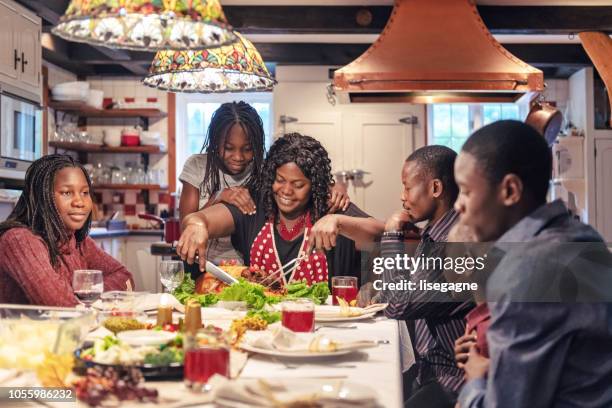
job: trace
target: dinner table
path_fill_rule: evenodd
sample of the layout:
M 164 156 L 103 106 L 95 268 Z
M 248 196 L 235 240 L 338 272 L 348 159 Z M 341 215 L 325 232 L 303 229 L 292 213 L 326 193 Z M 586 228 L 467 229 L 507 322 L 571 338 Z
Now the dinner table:
M 379 407 L 391 408 L 403 406 L 402 399 L 402 374 L 400 348 L 400 326 L 396 320 L 388 319 L 381 313 L 367 319 L 338 322 L 316 322 L 316 332 L 332 339 L 342 341 L 372 340 L 377 342 L 377 346 L 353 352 L 342 356 L 324 357 L 313 359 L 288 359 L 254 353 L 250 353 L 234 381 L 262 379 L 271 383 L 290 380 L 325 381 L 340 384 L 351 384 L 374 392 Z M 190 391 L 181 380 L 167 380 L 163 381 L 147 380 L 143 385 L 148 388 L 154 388 L 158 390 L 159 397 L 156 403 L 129 401 L 122 402 L 121 407 L 136 408 L 160 407 L 171 408 L 191 406 L 214 407 L 209 394 Z M 202 308 L 203 324 L 229 329 L 233 314 L 223 309 L 215 307 Z M 69 406 L 86 407 L 85 403 L 79 401 L 75 403 L 29 402 L 19 406 L 28 406 L 65 407 Z M 183 314 L 175 312 L 176 319 Z

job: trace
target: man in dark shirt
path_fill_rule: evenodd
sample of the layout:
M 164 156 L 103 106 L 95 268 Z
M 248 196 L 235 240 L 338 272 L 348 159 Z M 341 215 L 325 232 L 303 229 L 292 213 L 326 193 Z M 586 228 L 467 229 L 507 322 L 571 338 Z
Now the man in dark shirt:
M 491 254 L 496 264 L 486 284 L 486 293 L 491 315 L 491 323 L 487 332 L 490 361 L 479 355 L 475 347 L 471 346 L 465 368 L 467 381 L 459 396 L 460 408 L 483 407 L 510 408 L 535 407 L 612 407 L 612 276 L 610 254 L 598 233 L 590 227 L 572 218 L 561 201 L 546 204 L 546 196 L 551 176 L 551 153 L 544 139 L 531 126 L 515 121 L 499 121 L 478 130 L 465 143 L 455 165 L 455 175 L 460 191 L 455 207 L 463 224 L 467 225 L 481 242 L 496 242 Z
M 465 332 L 464 316 L 472 306 L 471 302 L 462 303 L 454 301 L 451 296 L 434 290 L 389 290 L 387 285 L 379 295 L 381 301 L 390 303 L 385 312 L 387 317 L 406 320 L 416 360 L 414 366 L 404 375 L 406 406 L 415 407 L 453 407 L 458 390 L 463 382 L 463 372 L 454 364 L 453 349 L 454 341 Z M 404 188 L 401 197 L 403 209 L 395 213 L 387 220 L 381 244 L 382 258 L 394 258 L 398 255 L 411 254 L 410 247 L 405 245 L 403 232 L 406 226 L 419 222 L 427 222 L 414 256 L 434 257 L 441 253 L 449 231 L 459 217 L 452 207 L 458 192 L 453 176 L 453 169 L 456 153 L 447 147 L 431 145 L 418 149 L 408 157 L 402 171 L 402 181 Z M 383 271 L 383 283 L 398 283 L 403 280 L 437 282 L 444 282 L 442 270 L 420 268 L 413 272 L 391 268 Z

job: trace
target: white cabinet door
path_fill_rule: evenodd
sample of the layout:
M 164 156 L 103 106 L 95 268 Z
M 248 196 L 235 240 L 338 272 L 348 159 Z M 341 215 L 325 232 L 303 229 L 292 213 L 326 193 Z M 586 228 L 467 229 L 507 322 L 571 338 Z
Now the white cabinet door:
M 346 114 L 344 121 L 345 125 L 344 133 L 350 136 L 350 144 L 353 151 L 351 155 L 353 159 L 351 168 L 346 170 L 355 178 L 351 182 L 349 192 L 351 197 L 356 204 L 373 217 L 384 220 L 395 211 L 401 208 L 400 195 L 402 187 L 401 180 L 401 170 L 405 160 L 415 149 L 413 125 L 400 122 L 402 118 L 410 117 L 409 113 L 381 113 L 363 114 Z M 355 175 L 353 170 L 358 170 Z
M 318 140 L 325 148 L 328 152 L 331 161 L 332 169 L 332 174 L 344 168 L 345 158 L 344 140 L 343 140 L 341 116 L 339 113 L 315 112 L 287 112 L 286 116 L 296 120 L 285 124 L 284 129 L 284 133 L 298 132 L 304 135 L 310 136 Z
M 18 68 L 19 78 L 21 82 L 38 90 L 40 83 L 41 59 L 41 48 L 40 39 L 41 27 L 39 23 L 24 15 L 19 15 L 16 21 L 16 30 L 19 40 L 19 47 L 18 47 L 20 62 Z
M 111 253 L 112 257 L 123 264 L 124 264 L 124 258 L 126 241 L 126 237 L 117 237 L 112 239 L 111 244 Z
M 17 68 L 21 66 L 16 62 L 16 58 L 20 56 L 16 39 L 17 34 L 15 30 L 15 26 L 19 16 L 17 9 L 7 2 L 0 1 L 0 38 L 2 43 L 0 47 L 0 76 L 2 77 L 16 80 L 18 76 L 18 72 Z
M 103 251 L 112 256 L 112 239 L 110 238 L 95 238 L 94 240 Z
M 608 243 L 612 242 L 612 146 L 612 140 L 608 139 L 596 139 L 595 144 L 597 152 L 595 165 L 596 169 L 596 187 L 595 194 L 596 198 L 597 228 L 599 232 Z
M 282 133 L 297 132 L 314 137 L 321 142 L 328 152 L 332 163 L 332 169 L 337 181 L 343 181 L 336 175 L 341 172 L 349 172 L 349 177 L 353 177 L 353 171 L 363 171 L 363 178 L 359 174 L 348 182 L 348 191 L 352 201 L 367 213 L 379 219 L 384 219 L 400 207 L 401 179 L 400 175 L 403 164 L 408 155 L 421 144 L 415 142 L 413 125 L 400 122 L 400 119 L 411 118 L 411 113 L 404 112 L 392 113 L 366 113 L 362 111 L 314 112 L 292 110 L 282 112 L 281 123 L 283 116 L 290 118 L 281 128 Z
M 161 292 L 161 284 L 159 278 L 157 264 L 161 261 L 161 257 L 151 255 L 150 248 L 152 243 L 161 241 L 159 236 L 129 236 L 126 240 L 124 264 L 128 270 L 132 273 L 135 283 L 135 291 L 145 291 L 153 293 Z

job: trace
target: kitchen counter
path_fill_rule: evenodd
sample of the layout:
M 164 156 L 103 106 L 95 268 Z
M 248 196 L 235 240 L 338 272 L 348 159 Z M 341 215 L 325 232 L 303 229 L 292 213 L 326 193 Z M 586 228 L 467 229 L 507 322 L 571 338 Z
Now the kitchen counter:
M 159 236 L 161 240 L 163 236 L 163 230 L 130 230 L 126 229 L 116 230 L 109 230 L 105 228 L 91 228 L 89 234 L 93 239 L 102 238 L 109 238 L 131 236 Z

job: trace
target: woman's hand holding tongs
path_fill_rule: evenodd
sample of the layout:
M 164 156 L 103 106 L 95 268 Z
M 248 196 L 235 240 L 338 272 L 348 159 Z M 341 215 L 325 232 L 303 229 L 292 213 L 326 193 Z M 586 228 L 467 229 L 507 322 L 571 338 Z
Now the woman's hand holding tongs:
M 336 239 L 340 232 L 340 219 L 338 215 L 332 214 L 327 214 L 316 222 L 311 229 L 309 239 L 307 252 L 311 253 L 313 249 L 321 251 L 326 250 L 330 250 L 336 246 Z

